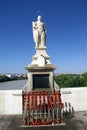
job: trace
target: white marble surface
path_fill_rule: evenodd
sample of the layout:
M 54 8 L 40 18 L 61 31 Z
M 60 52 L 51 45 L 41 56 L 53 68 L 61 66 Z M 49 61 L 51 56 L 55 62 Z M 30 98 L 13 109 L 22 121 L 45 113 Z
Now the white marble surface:
M 32 22 L 33 34 L 34 41 L 36 45 L 36 48 L 43 47 L 44 49 L 46 42 L 46 27 L 45 23 L 42 22 L 42 18 L 43 17 L 39 16 L 38 15 L 37 20 L 36 22 Z

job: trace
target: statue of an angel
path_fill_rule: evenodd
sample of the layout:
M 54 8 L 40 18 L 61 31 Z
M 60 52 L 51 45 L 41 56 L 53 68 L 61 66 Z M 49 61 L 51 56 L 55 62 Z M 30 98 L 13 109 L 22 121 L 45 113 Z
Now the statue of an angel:
M 42 18 L 43 17 L 39 16 L 38 15 L 37 20 L 36 22 L 32 22 L 33 34 L 34 41 L 36 45 L 36 48 L 42 47 L 43 49 L 46 45 L 46 28 L 45 23 L 42 22 Z

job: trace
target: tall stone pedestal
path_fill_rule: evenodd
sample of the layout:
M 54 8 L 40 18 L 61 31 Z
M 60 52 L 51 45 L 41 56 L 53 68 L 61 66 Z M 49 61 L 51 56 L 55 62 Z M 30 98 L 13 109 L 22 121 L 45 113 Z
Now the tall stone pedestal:
M 55 66 L 52 64 L 51 63 L 49 60 L 49 58 L 50 58 L 46 52 L 46 47 L 44 48 L 36 48 L 36 53 L 33 57 L 32 59 L 33 59 L 31 64 L 26 67 L 25 67 L 28 72 L 29 72 L 28 75 L 28 81 L 26 85 L 25 86 L 25 90 L 28 91 L 34 90 L 34 92 L 37 88 L 38 90 L 41 89 L 49 89 L 54 90 L 54 72 Z

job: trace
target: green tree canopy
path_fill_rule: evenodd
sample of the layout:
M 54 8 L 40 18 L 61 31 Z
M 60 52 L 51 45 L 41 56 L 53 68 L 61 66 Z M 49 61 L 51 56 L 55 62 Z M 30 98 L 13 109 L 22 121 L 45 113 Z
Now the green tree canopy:
M 82 73 L 84 74 L 63 74 L 56 76 L 55 75 L 55 80 L 57 84 L 61 87 L 84 87 L 85 86 L 86 88 L 87 84 L 87 73 Z

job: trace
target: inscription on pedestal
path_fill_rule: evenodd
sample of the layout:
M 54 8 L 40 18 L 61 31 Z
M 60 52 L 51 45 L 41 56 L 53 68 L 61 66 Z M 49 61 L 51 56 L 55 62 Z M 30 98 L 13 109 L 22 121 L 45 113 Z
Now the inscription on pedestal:
M 46 88 L 50 88 L 49 83 L 49 75 L 47 74 L 42 75 L 44 74 L 35 74 L 37 75 L 33 75 L 33 89 L 37 89 L 40 88 L 41 89 Z

